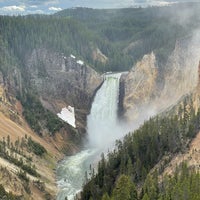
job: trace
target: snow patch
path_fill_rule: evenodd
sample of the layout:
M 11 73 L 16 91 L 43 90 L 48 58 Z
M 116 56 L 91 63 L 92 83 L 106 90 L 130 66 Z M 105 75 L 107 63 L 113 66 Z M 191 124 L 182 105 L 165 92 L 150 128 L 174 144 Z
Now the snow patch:
M 84 62 L 80 60 L 79 61 L 78 59 L 77 64 L 84 65 Z
M 72 54 L 69 56 L 74 59 L 77 58 Z
M 75 128 L 76 128 L 75 121 L 75 114 L 74 107 L 69 106 L 66 108 L 67 107 L 63 108 L 62 108 L 61 112 L 57 114 L 58 117 L 69 124 Z

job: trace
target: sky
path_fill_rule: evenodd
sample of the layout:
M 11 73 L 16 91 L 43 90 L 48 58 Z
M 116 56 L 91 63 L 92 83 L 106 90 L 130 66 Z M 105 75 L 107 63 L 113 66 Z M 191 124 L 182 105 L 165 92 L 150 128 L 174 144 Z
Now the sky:
M 183 2 L 200 2 L 200 0 L 0 0 L 0 15 L 15 15 L 36 14 L 34 13 L 41 14 L 49 14 L 57 12 L 67 8 L 78 7 L 100 8 L 114 8 L 135 7 L 141 6 L 144 7 L 149 5 L 150 6 L 162 6 L 167 5 L 172 3 Z

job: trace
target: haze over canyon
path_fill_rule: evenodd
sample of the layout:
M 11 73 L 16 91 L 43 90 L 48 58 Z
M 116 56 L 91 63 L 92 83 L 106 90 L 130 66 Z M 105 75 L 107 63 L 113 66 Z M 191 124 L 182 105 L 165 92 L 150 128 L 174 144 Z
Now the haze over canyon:
M 198 200 L 200 188 L 199 167 L 200 163 L 199 151 L 200 103 L 200 3 L 182 1 L 178 2 L 168 1 L 103 1 L 10 1 L 0 1 L 0 72 L 0 199 L 15 199 L 100 200 L 169 200 L 169 195 L 172 200 L 181 199 Z

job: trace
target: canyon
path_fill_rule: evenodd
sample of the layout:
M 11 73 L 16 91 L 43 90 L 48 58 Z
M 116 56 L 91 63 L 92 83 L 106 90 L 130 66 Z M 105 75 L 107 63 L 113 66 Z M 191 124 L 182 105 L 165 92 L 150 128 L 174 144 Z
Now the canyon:
M 0 147 L 1 151 L 0 164 L 0 184 L 4 186 L 6 192 L 11 192 L 18 197 L 24 199 L 55 199 L 58 193 L 60 199 L 65 198 L 67 178 L 65 173 L 68 166 L 75 166 L 71 171 L 82 168 L 77 181 L 94 159 L 96 167 L 102 151 L 107 153 L 108 149 L 112 150 L 116 139 L 122 139 L 127 133 L 135 130 L 146 120 L 155 116 L 169 116 L 173 113 L 179 113 L 178 109 L 181 105 L 193 103 L 192 107 L 198 114 L 199 104 L 199 79 L 198 68 L 200 56 L 198 22 L 198 7 L 183 5 L 183 9 L 194 14 L 185 17 L 189 20 L 195 19 L 191 26 L 188 20 L 186 24 L 176 19 L 182 19 L 183 12 L 177 12 L 174 20 L 168 20 L 168 16 L 177 8 L 178 4 L 171 7 L 139 9 L 135 8 L 114 10 L 96 10 L 85 8 L 69 9 L 51 16 L 43 16 L 1 17 L 0 24 L 0 129 Z M 185 154 L 188 160 L 192 157 L 189 163 L 191 167 L 198 155 L 197 144 L 199 140 L 199 134 L 190 145 L 190 149 Z M 182 153 L 170 161 L 173 168 L 166 168 L 166 173 L 174 170 L 174 163 L 178 160 L 182 163 Z M 81 184 L 75 186 L 70 194 L 70 198 L 81 189 L 84 177 L 83 176 Z M 59 193 L 58 185 L 64 190 L 63 194 Z M 98 150 L 94 155 L 92 150 L 95 146 Z M 71 175 L 70 171 L 66 172 Z
M 124 110 L 124 115 L 126 119 L 131 120 L 140 117 L 141 110 L 145 110 L 146 113 L 158 113 L 163 111 L 167 108 L 173 105 L 183 96 L 189 93 L 194 90 L 198 83 L 198 73 L 197 67 L 199 62 L 199 58 L 200 50 L 198 43 L 199 43 L 199 38 L 194 36 L 195 37 L 190 37 L 179 40 L 175 43 L 175 48 L 169 57 L 166 63 L 159 67 L 159 64 L 154 53 L 148 54 L 143 57 L 129 72 L 129 73 L 123 76 L 121 81 L 123 86 L 122 90 L 123 90 L 122 110 Z

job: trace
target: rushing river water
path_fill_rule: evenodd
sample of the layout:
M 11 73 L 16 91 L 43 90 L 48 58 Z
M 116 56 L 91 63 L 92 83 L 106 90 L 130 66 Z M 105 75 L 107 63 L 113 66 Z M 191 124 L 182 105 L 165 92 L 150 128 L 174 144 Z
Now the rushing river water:
M 117 116 L 118 105 L 119 89 L 119 79 L 121 75 L 119 72 L 118 74 L 114 74 L 106 75 L 104 83 L 101 87 L 97 92 L 92 105 L 90 114 L 87 118 L 87 122 L 88 140 L 87 149 L 71 157 L 67 157 L 58 165 L 57 170 L 57 175 L 59 191 L 57 196 L 57 200 L 65 200 L 65 196 L 69 200 L 73 200 L 76 193 L 80 191 L 84 182 L 86 177 L 85 172 L 89 170 L 91 164 L 93 168 L 98 160 L 100 156 L 101 152 L 105 151 L 113 145 L 114 141 L 124 135 L 124 130 L 119 124 Z

